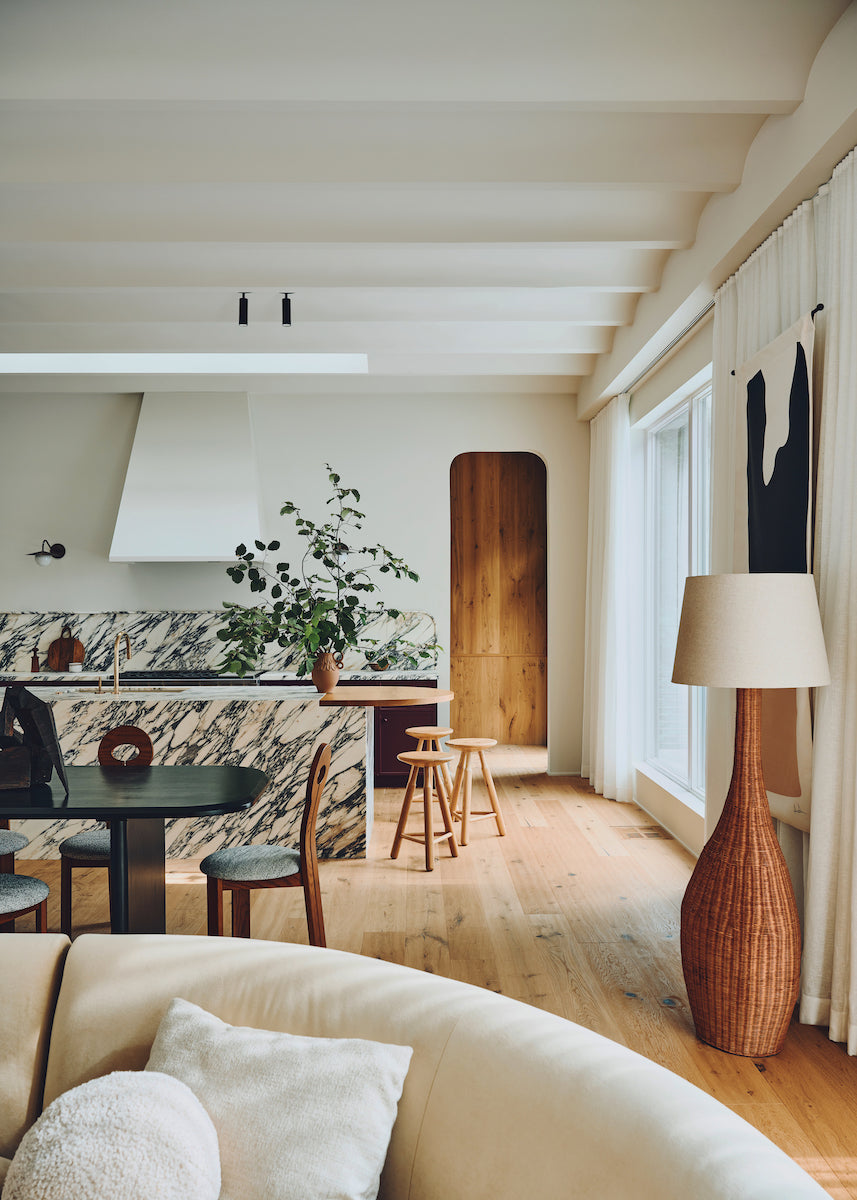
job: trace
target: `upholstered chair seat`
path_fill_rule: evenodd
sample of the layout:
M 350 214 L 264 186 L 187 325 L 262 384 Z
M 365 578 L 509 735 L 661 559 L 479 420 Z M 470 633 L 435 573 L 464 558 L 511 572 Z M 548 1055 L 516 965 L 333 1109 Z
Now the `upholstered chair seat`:
M 26 847 L 28 844 L 29 839 L 18 832 L 0 829 L 0 857 L 9 854 L 13 854 Z
M 256 881 L 283 878 L 300 873 L 300 853 L 296 850 L 269 844 L 245 845 L 221 849 L 205 857 L 200 864 L 201 871 L 209 877 L 239 881 Z
M 60 844 L 60 856 L 89 862 L 95 866 L 109 866 L 110 858 L 110 832 L 108 828 L 100 828 L 92 830 L 85 830 L 66 839 Z
M 38 932 L 47 932 L 46 905 L 49 889 L 47 885 L 39 879 L 15 874 L 0 874 L 0 926 L 10 926 L 14 919 L 34 911 L 36 915 L 36 928 Z

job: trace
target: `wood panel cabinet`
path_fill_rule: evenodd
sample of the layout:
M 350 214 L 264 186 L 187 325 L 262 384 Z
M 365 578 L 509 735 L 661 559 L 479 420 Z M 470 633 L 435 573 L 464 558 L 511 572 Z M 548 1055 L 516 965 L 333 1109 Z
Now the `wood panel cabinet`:
M 450 720 L 458 736 L 490 736 L 505 744 L 546 745 L 547 732 L 547 580 L 546 477 L 544 463 L 534 454 L 523 452 L 474 452 L 460 455 L 453 461 L 450 474 L 451 524 L 451 593 L 450 686 L 455 693 Z

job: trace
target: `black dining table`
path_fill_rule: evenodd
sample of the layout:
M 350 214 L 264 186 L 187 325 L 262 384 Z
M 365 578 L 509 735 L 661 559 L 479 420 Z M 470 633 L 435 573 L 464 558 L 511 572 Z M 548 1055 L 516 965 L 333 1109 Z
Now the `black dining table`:
M 50 782 L 19 789 L 0 790 L 0 818 L 51 820 L 87 819 L 110 822 L 111 832 L 112 932 L 117 933 L 165 933 L 165 820 L 173 818 L 204 818 L 242 811 L 250 807 L 266 788 L 269 777 L 256 768 L 220 765 L 153 765 L 131 769 L 113 766 L 67 766 L 68 794 L 55 774 Z

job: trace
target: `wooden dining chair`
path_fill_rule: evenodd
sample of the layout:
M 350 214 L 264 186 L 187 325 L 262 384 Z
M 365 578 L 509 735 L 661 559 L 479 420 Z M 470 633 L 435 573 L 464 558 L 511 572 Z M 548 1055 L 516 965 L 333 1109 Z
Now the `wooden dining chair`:
M 316 751 L 308 777 L 298 849 L 268 843 L 221 848 L 201 860 L 200 869 L 207 877 L 208 935 L 223 936 L 223 891 L 232 893 L 232 936 L 250 938 L 250 891 L 261 888 L 303 887 L 310 945 L 322 947 L 326 946 L 316 848 L 316 823 L 322 792 L 330 772 L 331 752 L 329 744 L 321 744 Z
M 85 830 L 66 839 L 59 846 L 61 862 L 61 930 L 70 938 L 72 926 L 72 871 L 76 868 L 110 868 L 110 829 L 108 825 L 91 830 Z M 108 731 L 101 739 L 98 750 L 98 765 L 136 769 L 150 765 L 153 757 L 153 746 L 150 738 L 142 729 L 131 725 L 123 725 Z M 135 747 L 138 753 L 132 758 L 122 759 L 116 757 L 115 750 L 128 745 Z M 113 917 L 113 901 L 111 881 L 108 877 L 111 924 Z

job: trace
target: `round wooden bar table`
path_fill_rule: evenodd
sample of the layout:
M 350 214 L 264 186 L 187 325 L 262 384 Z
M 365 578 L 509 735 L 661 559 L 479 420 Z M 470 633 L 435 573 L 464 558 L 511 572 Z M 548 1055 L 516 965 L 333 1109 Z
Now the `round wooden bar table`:
M 379 687 L 371 686 L 361 687 L 338 686 L 332 691 L 324 694 L 319 701 L 321 706 L 366 707 L 394 707 L 425 704 L 444 703 L 454 699 L 454 692 L 444 689 L 402 685 L 403 686 Z
M 319 702 L 320 706 L 362 707 L 368 709 L 405 707 L 449 702 L 454 698 L 454 693 L 450 690 L 417 686 L 350 686 L 344 685 L 322 695 Z M 366 740 L 367 783 L 366 836 L 368 845 L 374 818 L 373 774 L 374 770 L 374 741 L 371 721 L 367 721 Z

